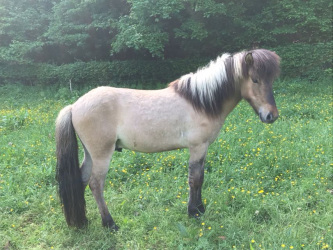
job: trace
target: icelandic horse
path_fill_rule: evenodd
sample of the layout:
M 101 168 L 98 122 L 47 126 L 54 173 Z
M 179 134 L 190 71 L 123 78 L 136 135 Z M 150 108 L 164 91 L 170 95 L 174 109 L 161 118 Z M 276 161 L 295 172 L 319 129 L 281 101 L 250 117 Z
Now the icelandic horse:
M 118 229 L 106 205 L 103 195 L 104 184 L 114 150 L 128 149 L 134 151 L 149 153 L 172 150 L 182 148 L 188 148 L 190 152 L 188 182 L 190 188 L 188 206 L 188 214 L 195 217 L 206 212 L 201 197 L 201 189 L 204 179 L 204 163 L 209 145 L 216 139 L 227 116 L 243 98 L 253 107 L 262 122 L 267 123 L 273 123 L 278 117 L 278 112 L 273 94 L 272 85 L 280 70 L 280 57 L 274 52 L 262 48 L 249 51 L 243 51 L 232 55 L 224 54 L 219 57 L 194 73 L 187 74 L 170 83 L 167 88 L 156 90 L 139 90 L 123 88 L 101 87 L 92 90 L 81 97 L 75 103 L 64 108 L 60 112 L 56 121 L 56 137 L 57 169 L 56 178 L 59 185 L 59 194 L 68 226 L 82 227 L 87 223 L 84 194 L 85 188 L 88 184 L 97 203 L 101 216 L 103 225 L 114 230 Z M 84 159 L 80 168 L 79 164 L 77 136 L 80 140 L 84 150 Z

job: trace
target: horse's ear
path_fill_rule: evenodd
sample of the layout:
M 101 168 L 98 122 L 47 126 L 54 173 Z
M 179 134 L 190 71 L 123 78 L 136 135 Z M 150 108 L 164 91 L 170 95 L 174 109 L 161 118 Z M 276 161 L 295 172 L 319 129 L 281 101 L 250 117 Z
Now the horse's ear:
M 245 57 L 245 61 L 248 66 L 252 66 L 254 61 L 253 62 L 253 57 L 251 52 L 247 53 Z

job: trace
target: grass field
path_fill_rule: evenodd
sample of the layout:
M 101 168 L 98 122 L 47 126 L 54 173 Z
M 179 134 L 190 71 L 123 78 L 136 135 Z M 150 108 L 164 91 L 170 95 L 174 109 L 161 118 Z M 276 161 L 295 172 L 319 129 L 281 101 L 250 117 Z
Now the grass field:
M 60 207 L 55 179 L 55 163 L 54 119 L 61 108 L 74 101 L 81 93 L 70 94 L 66 89 L 14 86 L 5 85 L 0 87 L 0 248 L 9 249 L 333 249 L 333 178 L 332 113 L 333 107 L 332 86 L 330 80 L 311 83 L 304 81 L 278 81 L 275 86 L 275 96 L 281 117 L 272 125 L 262 124 L 247 103 L 243 102 L 229 116 L 217 140 L 210 146 L 207 158 L 203 194 L 206 212 L 200 219 L 192 219 L 187 216 L 187 204 L 188 195 L 187 174 L 188 150 L 179 150 L 156 154 L 141 154 L 126 150 L 114 155 L 106 182 L 105 195 L 110 210 L 120 230 L 114 233 L 102 227 L 98 209 L 89 189 L 86 190 L 87 214 L 90 223 L 87 228 L 80 230 L 68 228 Z

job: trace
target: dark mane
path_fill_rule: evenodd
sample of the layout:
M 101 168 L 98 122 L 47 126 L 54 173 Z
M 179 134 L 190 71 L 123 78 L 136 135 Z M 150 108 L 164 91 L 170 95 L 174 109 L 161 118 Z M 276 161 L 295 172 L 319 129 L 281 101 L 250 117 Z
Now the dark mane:
M 195 73 L 188 74 L 183 76 L 178 80 L 170 84 L 175 90 L 179 94 L 190 102 L 196 110 L 206 113 L 208 116 L 215 117 L 221 114 L 223 101 L 232 95 L 235 89 L 234 82 L 234 58 L 228 54 L 225 54 L 215 60 L 216 61 L 211 61 L 207 66 L 200 69 Z

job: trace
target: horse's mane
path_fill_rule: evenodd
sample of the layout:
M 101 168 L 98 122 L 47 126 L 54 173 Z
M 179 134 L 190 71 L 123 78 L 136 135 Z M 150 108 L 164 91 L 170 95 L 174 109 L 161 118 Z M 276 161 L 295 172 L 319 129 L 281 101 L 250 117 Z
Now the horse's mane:
M 256 50 L 239 52 L 233 55 L 227 54 L 220 56 L 214 61 L 212 61 L 206 66 L 197 70 L 197 72 L 188 74 L 173 82 L 169 85 L 179 94 L 190 102 L 196 110 L 204 112 L 209 116 L 215 117 L 222 113 L 222 102 L 235 94 L 235 89 L 240 80 L 245 79 L 249 76 L 249 68 L 251 66 L 257 77 L 265 81 L 271 80 L 277 76 L 279 72 L 279 58 L 275 53 L 268 50 L 260 49 Z M 251 53 L 253 58 L 253 65 L 249 66 L 245 61 L 245 56 L 249 53 Z

